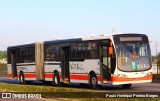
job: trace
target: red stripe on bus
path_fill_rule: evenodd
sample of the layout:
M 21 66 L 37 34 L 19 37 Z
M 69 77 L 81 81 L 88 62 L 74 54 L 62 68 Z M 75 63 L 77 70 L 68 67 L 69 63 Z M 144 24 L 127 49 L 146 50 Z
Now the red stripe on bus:
M 12 74 L 8 74 L 8 78 L 12 79 L 13 74 L 12 76 Z M 15 80 L 18 76 L 19 75 L 13 77 Z
M 100 76 L 101 75 L 97 76 L 97 80 L 100 81 Z
M 53 76 L 53 74 L 45 74 L 45 78 L 52 78 Z
M 12 78 L 12 74 L 8 74 L 8 78 Z
M 27 78 L 36 78 L 36 74 L 35 73 L 33 74 L 25 74 L 24 72 L 24 77 Z
M 70 79 L 79 80 L 88 80 L 88 75 L 81 75 L 71 74 L 70 77 Z
M 17 74 L 17 77 L 21 76 L 19 75 L 21 74 Z
M 143 80 L 141 81 L 146 80 L 152 80 L 152 75 L 149 76 L 137 78 L 120 78 L 116 76 L 112 76 L 112 81 L 115 82 L 121 82 L 134 81 L 139 81 Z
M 53 78 L 53 74 L 45 74 L 45 78 Z M 63 77 L 61 76 L 63 75 L 59 74 L 60 79 Z
M 62 74 L 59 74 L 60 79 L 62 79 Z

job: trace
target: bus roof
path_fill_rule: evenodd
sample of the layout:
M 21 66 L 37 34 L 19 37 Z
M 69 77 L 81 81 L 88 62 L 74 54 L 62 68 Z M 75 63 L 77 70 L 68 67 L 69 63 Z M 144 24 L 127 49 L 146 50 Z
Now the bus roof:
M 82 41 L 82 38 L 76 38 L 74 39 L 68 39 L 56 40 L 45 41 L 43 42 L 47 44 L 48 43 L 60 43 L 64 42 L 62 43 L 67 42 L 78 42 Z
M 14 48 L 27 47 L 34 46 L 36 44 L 34 43 L 29 43 L 31 44 L 26 44 L 13 46 L 9 46 L 8 48 L 13 49 Z
M 95 40 L 110 39 L 114 36 L 122 36 L 120 35 L 125 36 L 133 36 L 137 35 L 144 36 L 145 34 L 130 33 L 125 33 L 127 34 L 122 33 L 124 34 L 106 34 L 98 36 L 94 36 L 82 38 L 78 38 L 66 39 L 56 40 L 44 41 L 44 44 L 54 43 L 58 43 L 71 42 L 79 42 L 84 41 Z M 26 47 L 33 46 L 36 44 L 34 43 L 29 43 L 31 44 L 26 44 L 14 46 L 7 47 L 9 48 L 13 48 Z

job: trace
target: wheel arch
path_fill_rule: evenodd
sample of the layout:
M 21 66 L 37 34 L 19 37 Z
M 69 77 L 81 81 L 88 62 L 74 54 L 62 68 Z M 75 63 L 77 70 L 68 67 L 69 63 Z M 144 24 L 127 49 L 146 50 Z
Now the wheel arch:
M 53 73 L 53 78 L 56 73 L 59 75 L 59 74 L 58 70 L 54 70 Z

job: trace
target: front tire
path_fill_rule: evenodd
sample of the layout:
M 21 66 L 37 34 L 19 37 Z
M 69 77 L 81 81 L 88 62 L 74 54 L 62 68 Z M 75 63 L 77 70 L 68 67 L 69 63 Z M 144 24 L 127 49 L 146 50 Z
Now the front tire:
M 132 84 L 123 84 L 122 86 L 121 84 L 122 88 L 127 89 L 125 88 L 130 88 Z
M 92 89 L 96 89 L 98 85 L 97 82 L 97 80 L 96 75 L 91 75 L 90 80 L 90 86 Z

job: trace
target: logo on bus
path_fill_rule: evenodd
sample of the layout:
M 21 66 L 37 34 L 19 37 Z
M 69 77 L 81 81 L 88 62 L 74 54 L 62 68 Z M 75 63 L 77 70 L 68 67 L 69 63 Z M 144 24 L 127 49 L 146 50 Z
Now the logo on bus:
M 83 64 L 77 63 L 71 63 L 70 66 L 71 69 L 80 70 L 84 70 L 84 69 L 83 66 L 82 68 Z

